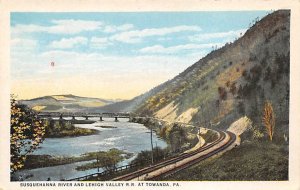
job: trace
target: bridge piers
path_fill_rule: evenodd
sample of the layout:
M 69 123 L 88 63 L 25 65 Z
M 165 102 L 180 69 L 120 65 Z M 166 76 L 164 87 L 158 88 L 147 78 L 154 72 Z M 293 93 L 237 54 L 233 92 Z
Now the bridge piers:
M 61 112 L 42 112 L 37 115 L 38 118 L 45 118 L 57 120 L 57 118 L 62 121 L 68 118 L 72 118 L 71 120 L 78 120 L 78 118 L 85 118 L 85 120 L 89 120 L 89 118 L 94 117 L 98 117 L 99 119 L 99 121 L 104 121 L 104 118 L 114 118 L 114 121 L 117 122 L 119 121 L 119 118 L 129 118 L 130 120 L 130 114 L 128 113 L 83 113 Z M 77 119 L 76 118 L 77 116 Z

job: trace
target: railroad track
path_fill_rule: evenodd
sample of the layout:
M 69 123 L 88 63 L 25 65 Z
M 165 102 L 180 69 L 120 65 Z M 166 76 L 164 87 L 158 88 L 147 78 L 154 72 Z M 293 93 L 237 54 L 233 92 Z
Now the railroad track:
M 179 157 L 172 158 L 156 164 L 134 172 L 112 179 L 114 181 L 119 181 L 140 180 L 149 180 L 164 176 L 170 175 L 193 165 L 197 163 L 202 160 L 206 159 L 224 150 L 236 141 L 236 136 L 232 133 L 227 131 L 225 132 L 221 131 L 217 131 L 219 138 L 210 144 L 206 144 L 198 149 L 192 152 L 188 153 L 184 153 L 178 156 Z

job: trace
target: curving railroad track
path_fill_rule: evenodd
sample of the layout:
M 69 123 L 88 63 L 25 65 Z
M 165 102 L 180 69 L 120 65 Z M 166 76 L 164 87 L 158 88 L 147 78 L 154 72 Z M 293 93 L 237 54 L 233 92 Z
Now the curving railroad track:
M 236 135 L 228 131 L 224 132 L 225 131 L 217 131 L 219 137 L 214 141 L 212 143 L 206 144 L 198 149 L 189 153 L 184 153 L 174 158 L 169 159 L 148 167 L 142 169 L 122 176 L 113 179 L 113 181 L 145 180 L 149 180 L 154 179 L 160 177 L 167 176 L 189 167 L 201 161 L 218 154 L 218 153 L 222 152 L 230 146 L 236 141 Z

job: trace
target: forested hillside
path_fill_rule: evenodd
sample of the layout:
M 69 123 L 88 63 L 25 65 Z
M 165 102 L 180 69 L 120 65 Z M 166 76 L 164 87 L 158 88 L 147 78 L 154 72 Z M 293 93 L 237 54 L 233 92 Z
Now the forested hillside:
M 265 102 L 268 101 L 272 104 L 276 117 L 276 123 L 284 125 L 288 123 L 289 105 L 289 80 L 290 52 L 289 48 L 290 40 L 290 11 L 280 10 L 268 15 L 253 25 L 243 36 L 232 43 L 227 44 L 221 48 L 212 52 L 188 68 L 173 79 L 165 83 L 163 88 L 161 88 L 143 102 L 135 111 L 137 113 L 141 115 L 149 115 L 170 121 L 188 122 L 208 127 L 222 128 L 226 127 L 235 120 L 245 115 L 252 119 L 257 125 L 261 124 L 262 113 Z M 289 129 L 281 127 L 284 133 Z

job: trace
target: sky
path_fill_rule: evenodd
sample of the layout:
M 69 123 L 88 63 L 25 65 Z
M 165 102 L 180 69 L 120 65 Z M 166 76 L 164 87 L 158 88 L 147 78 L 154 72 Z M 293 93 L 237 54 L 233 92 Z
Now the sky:
M 12 82 L 11 91 L 20 99 L 29 99 L 47 95 L 70 94 L 81 96 L 111 99 L 130 99 L 141 94 L 162 83 L 173 78 L 217 47 L 221 47 L 227 42 L 231 42 L 242 35 L 256 18 L 260 19 L 270 11 L 232 11 L 230 12 L 112 12 L 74 13 L 70 12 L 58 13 L 41 12 L 37 13 L 31 12 L 17 12 L 11 13 L 11 76 Z M 54 66 L 50 64 L 54 61 Z

